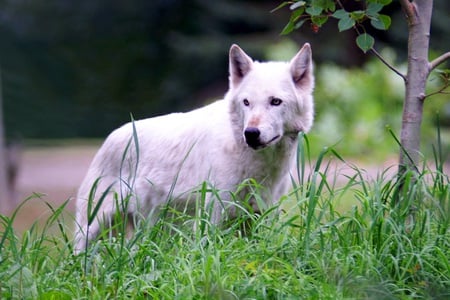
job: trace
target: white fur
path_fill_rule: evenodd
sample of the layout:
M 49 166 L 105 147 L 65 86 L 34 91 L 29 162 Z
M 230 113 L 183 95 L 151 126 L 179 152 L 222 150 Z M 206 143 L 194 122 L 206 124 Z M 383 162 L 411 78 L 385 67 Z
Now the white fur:
M 234 44 L 230 50 L 230 88 L 224 99 L 188 113 L 176 113 L 129 123 L 111 133 L 96 155 L 80 188 L 77 199 L 75 243 L 75 253 L 83 251 L 88 242 L 98 235 L 101 226 L 111 222 L 112 215 L 116 212 L 117 199 L 132 194 L 124 214 L 145 216 L 167 202 L 169 197 L 176 198 L 178 202 L 187 201 L 192 191 L 205 181 L 221 191 L 221 201 L 230 201 L 227 191 L 235 191 L 238 185 L 251 177 L 264 186 L 266 204 L 274 203 L 287 191 L 289 182 L 289 171 L 295 159 L 298 132 L 306 132 L 311 128 L 313 120 L 313 105 L 312 94 L 314 82 L 310 47 L 307 43 L 290 62 L 273 62 L 263 63 L 255 62 Z M 92 223 L 88 227 L 88 200 L 92 187 L 98 178 L 98 183 L 91 207 L 91 213 L 104 190 L 110 189 Z M 219 223 L 224 212 L 218 200 L 214 202 L 212 222 Z M 246 143 L 245 130 L 258 130 L 261 135 Z M 281 105 L 277 103 L 273 99 L 282 99 Z M 137 140 L 139 151 L 135 151 Z

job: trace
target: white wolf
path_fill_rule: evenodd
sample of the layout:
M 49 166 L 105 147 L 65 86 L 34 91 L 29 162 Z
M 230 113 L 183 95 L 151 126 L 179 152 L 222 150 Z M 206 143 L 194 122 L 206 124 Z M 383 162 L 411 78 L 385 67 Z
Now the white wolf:
M 84 250 L 88 243 L 99 234 L 101 226 L 110 226 L 114 214 L 119 210 L 124 216 L 149 215 L 167 202 L 170 197 L 179 201 L 188 201 L 194 190 L 206 181 L 220 191 L 235 191 L 240 183 L 251 178 L 263 185 L 266 205 L 275 202 L 288 190 L 290 181 L 289 173 L 295 158 L 298 132 L 308 132 L 313 122 L 313 95 L 314 79 L 310 45 L 306 43 L 290 62 L 268 62 L 262 63 L 254 61 L 236 44 L 231 47 L 229 53 L 229 89 L 224 99 L 188 113 L 176 113 L 128 123 L 110 134 L 96 155 L 81 186 L 77 197 L 75 242 L 74 251 L 78 253 Z M 224 213 L 234 213 L 223 204 L 231 200 L 228 192 L 221 192 L 219 201 L 214 201 L 211 218 L 213 223 L 219 223 Z M 117 201 L 124 195 L 131 195 L 130 201 L 126 206 Z M 256 210 L 255 203 L 249 203 Z M 211 195 L 206 201 L 212 201 Z

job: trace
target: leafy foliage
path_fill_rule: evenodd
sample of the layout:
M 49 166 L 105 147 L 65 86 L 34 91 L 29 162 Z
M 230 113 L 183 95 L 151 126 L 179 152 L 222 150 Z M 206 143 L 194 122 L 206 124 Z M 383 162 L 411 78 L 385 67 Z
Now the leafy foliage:
M 368 51 L 373 47 L 374 43 L 375 42 L 373 37 L 365 32 L 357 37 L 356 42 L 358 46 L 362 51 L 366 53 Z
M 315 125 L 310 135 L 314 145 L 332 144 L 336 143 L 335 147 L 344 155 L 354 156 L 362 158 L 372 158 L 376 157 L 385 159 L 392 154 L 391 149 L 396 146 L 385 128 L 390 127 L 395 133 L 400 131 L 400 119 L 402 107 L 402 99 L 404 91 L 402 80 L 375 60 L 371 60 L 361 69 L 348 70 L 332 64 L 323 65 L 316 69 L 317 86 L 315 91 L 316 107 L 317 111 Z M 424 138 L 430 139 L 429 130 L 433 128 L 429 123 L 423 127 L 427 128 Z M 382 52 L 384 56 L 394 59 L 391 51 L 387 50 Z M 318 153 L 320 149 L 314 149 L 314 153 Z
M 343 4 L 344 2 L 332 0 L 310 0 L 308 1 L 290 1 L 284 2 L 275 9 L 279 9 L 289 5 L 291 12 L 291 17 L 288 23 L 283 30 L 281 34 L 289 34 L 294 30 L 300 28 L 305 22 L 309 21 L 313 30 L 317 32 L 328 20 L 330 17 L 338 20 L 338 28 L 340 32 L 345 31 L 350 29 L 354 29 L 358 32 L 358 36 L 356 42 L 359 48 L 364 52 L 370 51 L 374 44 L 374 39 L 371 35 L 367 33 L 365 27 L 367 23 L 366 21 L 370 19 L 370 25 L 379 30 L 386 30 L 390 28 L 391 22 L 391 18 L 387 15 L 379 13 L 384 7 L 391 3 L 392 0 L 368 0 L 364 1 L 365 9 L 359 10 L 348 11 Z
M 92 0 L 82 4 L 76 1 L 47 0 L 43 1 L 1 1 L 0 6 L 0 57 L 5 124 L 7 139 L 19 137 L 24 139 L 94 137 L 102 137 L 128 120 L 131 111 L 137 119 L 177 111 L 186 111 L 223 96 L 227 83 L 227 51 L 232 43 L 238 43 L 259 60 L 266 60 L 265 51 L 281 40 L 277 36 L 289 18 L 285 13 L 268 13 L 274 2 L 269 0 L 251 0 L 233 1 L 225 0 L 192 2 L 188 0 L 164 1 L 130 0 L 124 1 Z M 360 67 L 369 57 L 360 53 L 354 41 L 352 28 L 339 35 L 329 22 L 339 22 L 336 18 L 323 14 L 314 17 L 315 22 L 326 22 L 320 27 L 310 27 L 311 20 L 302 16 L 295 25 L 304 22 L 301 33 L 282 38 L 295 41 L 296 51 L 300 41 L 308 40 L 314 47 L 314 59 L 317 65 L 328 61 L 345 66 Z M 404 16 L 396 0 L 378 13 L 391 15 L 394 24 L 388 31 L 368 30 L 378 44 L 404 50 L 407 41 Z M 434 1 L 434 7 L 430 45 L 439 52 L 450 47 L 448 16 L 450 1 Z M 347 12 L 365 11 L 364 1 L 342 1 Z M 398 59 L 403 60 L 407 55 L 402 51 L 398 51 Z M 314 34 L 311 29 L 316 28 L 322 34 Z M 286 13 L 293 2 L 285 4 Z M 372 28 L 368 18 L 366 28 Z M 290 59 L 288 55 L 276 59 Z
M 343 155 L 372 160 L 376 158 L 384 160 L 392 156 L 392 149 L 397 146 L 390 136 L 388 129 L 399 134 L 401 127 L 402 101 L 404 94 L 404 88 L 402 79 L 381 64 L 375 58 L 371 58 L 362 69 L 346 69 L 333 64 L 324 64 L 316 68 L 317 85 L 315 91 L 316 111 L 315 124 L 309 135 L 312 142 L 313 153 L 319 153 L 321 145 L 328 144 L 335 144 L 336 149 Z M 424 145 L 431 145 L 435 138 L 436 126 L 440 125 L 443 138 L 442 149 L 445 153 L 449 153 L 450 147 L 450 138 L 448 104 L 448 94 L 442 93 L 441 89 L 446 86 L 446 71 L 435 72 L 428 82 L 427 95 L 433 95 L 427 103 L 428 109 L 424 113 L 424 118 L 421 135 Z M 379 52 L 387 59 L 391 61 L 396 60 L 394 53 L 390 48 Z M 426 156 L 431 155 L 431 147 L 425 146 L 421 152 Z M 439 125 L 436 119 L 436 115 L 440 116 Z M 400 66 L 401 70 L 406 66 Z

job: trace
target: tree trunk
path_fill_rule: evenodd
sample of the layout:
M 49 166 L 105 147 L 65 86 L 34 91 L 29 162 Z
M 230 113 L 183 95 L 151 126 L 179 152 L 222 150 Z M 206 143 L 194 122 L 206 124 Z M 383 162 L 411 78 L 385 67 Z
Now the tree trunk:
M 407 0 L 401 2 L 407 17 L 409 29 L 408 48 L 408 68 L 405 87 L 405 98 L 403 110 L 401 137 L 401 141 L 402 149 L 400 150 L 399 171 L 400 175 L 409 170 L 416 170 L 420 160 L 420 144 L 421 126 L 426 83 L 430 70 L 430 65 L 428 61 L 428 56 L 430 29 L 433 1 L 431 0 L 418 0 L 411 2 Z

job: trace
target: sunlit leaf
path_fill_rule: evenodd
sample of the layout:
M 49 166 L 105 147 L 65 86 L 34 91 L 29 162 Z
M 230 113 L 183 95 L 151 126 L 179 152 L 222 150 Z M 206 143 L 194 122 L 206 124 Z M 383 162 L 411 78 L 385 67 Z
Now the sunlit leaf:
M 291 11 L 292 10 L 298 9 L 298 8 L 306 5 L 306 2 L 304 1 L 299 1 L 294 3 L 289 7 Z

